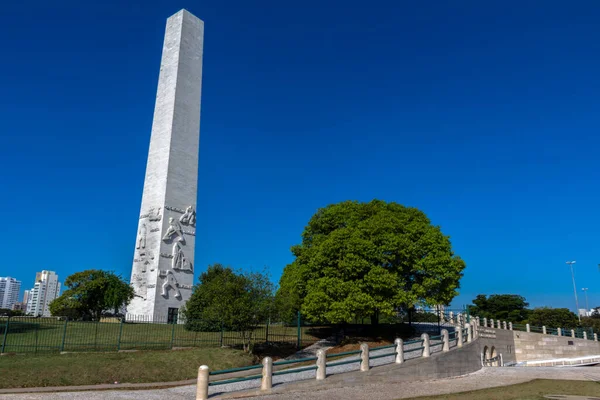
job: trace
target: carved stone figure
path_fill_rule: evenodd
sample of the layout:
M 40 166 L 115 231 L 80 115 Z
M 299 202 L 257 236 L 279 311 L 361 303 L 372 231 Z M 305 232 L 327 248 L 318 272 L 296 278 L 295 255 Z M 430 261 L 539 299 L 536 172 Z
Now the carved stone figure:
M 175 270 L 186 270 L 193 271 L 192 263 L 186 258 L 184 254 L 181 246 L 179 242 L 174 242 L 173 249 L 172 256 L 173 254 L 172 267 Z
M 161 214 L 160 216 L 161 207 L 159 207 L 154 215 L 154 209 L 151 209 L 149 213 L 148 220 L 151 221 L 160 221 L 162 218 Z
M 191 206 L 191 205 L 187 207 L 185 212 L 179 219 L 180 222 L 187 225 L 194 226 L 196 222 L 196 213 L 193 206 Z
M 169 218 L 169 223 L 170 225 L 167 231 L 163 237 L 164 242 L 174 238 L 175 237 L 179 236 L 179 241 L 181 242 L 185 242 L 185 241 L 182 230 L 181 224 L 173 218 Z
M 168 297 L 168 289 L 171 289 L 175 291 L 175 296 L 177 299 L 181 299 L 181 293 L 178 288 L 178 284 L 176 279 L 172 271 L 168 271 L 166 277 L 165 276 L 165 281 L 162 286 L 162 291 L 161 295 L 166 298 Z
M 136 248 L 139 249 L 144 249 L 146 245 L 146 236 L 147 230 L 146 225 L 144 222 L 140 227 L 138 232 L 138 236 Z

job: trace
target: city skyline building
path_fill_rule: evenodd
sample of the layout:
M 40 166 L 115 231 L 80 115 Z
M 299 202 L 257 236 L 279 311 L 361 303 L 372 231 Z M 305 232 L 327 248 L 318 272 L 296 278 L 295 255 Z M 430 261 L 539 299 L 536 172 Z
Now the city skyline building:
M 14 278 L 8 277 L 0 277 L 0 308 L 7 309 L 12 309 L 13 305 L 18 302 L 19 295 L 21 286 L 21 282 Z
M 36 276 L 34 287 L 29 292 L 27 303 L 26 314 L 34 316 L 50 316 L 49 306 L 50 302 L 60 295 L 60 291 L 61 283 L 59 282 L 58 275 L 53 271 L 44 270 L 35 274 Z

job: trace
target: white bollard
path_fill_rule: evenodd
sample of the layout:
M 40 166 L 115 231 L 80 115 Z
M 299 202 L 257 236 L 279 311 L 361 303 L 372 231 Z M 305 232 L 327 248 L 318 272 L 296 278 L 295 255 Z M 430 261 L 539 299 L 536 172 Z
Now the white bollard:
M 262 362 L 263 366 L 262 371 L 261 390 L 270 390 L 272 387 L 272 372 L 273 362 L 271 357 L 265 357 Z
M 326 377 L 326 354 L 325 350 L 321 349 L 316 352 L 317 358 L 317 363 L 316 361 L 317 366 L 316 379 L 319 380 L 324 380 Z
M 430 357 L 430 339 L 428 334 L 427 333 L 423 333 L 421 336 L 421 338 L 423 341 L 423 350 L 422 357 L 427 358 L 425 357 Z
M 596 333 L 594 333 L 594 341 L 596 341 L 597 343 L 598 339 L 598 334 Z
M 483 325 L 484 327 L 488 327 L 488 323 L 487 318 L 484 317 L 483 320 Z
M 493 319 L 490 319 L 490 326 L 491 328 L 495 328 L 495 324 Z
M 542 327 L 542 332 L 544 335 L 547 334 L 547 329 L 545 325 L 543 326 Z
M 497 329 L 501 329 L 501 322 L 499 319 L 497 322 Z
M 506 330 L 507 328 L 507 322 L 505 321 L 503 321 L 502 325 L 503 325 L 502 329 Z
M 394 343 L 396 344 L 395 351 L 396 351 L 395 362 L 396 364 L 400 364 L 404 362 L 404 357 L 403 340 L 399 338 L 397 338 Z
M 509 330 L 513 331 L 511 330 L 513 330 L 513 326 L 512 322 L 509 322 Z
M 360 372 L 364 372 L 369 370 L 369 348 L 367 343 L 362 343 L 360 346 L 361 351 L 361 355 Z
M 442 352 L 447 352 L 450 350 L 449 343 L 449 334 L 448 330 L 444 329 L 442 331 L 441 329 L 442 341 L 443 341 Z
M 583 331 L 583 339 L 586 340 L 587 340 L 587 332 L 585 331 Z
M 562 336 L 562 330 L 561 328 L 557 328 L 557 336 L 560 336 L 558 337 Z
M 197 384 L 196 400 L 208 400 L 208 394 L 209 372 L 209 366 L 203 365 L 199 367 L 198 373 Z
M 575 338 L 575 330 L 571 330 L 571 337 L 574 338 Z
M 450 324 L 454 324 L 454 313 L 451 311 L 450 310 L 449 317 L 450 321 L 449 319 Z
M 459 348 L 463 347 L 463 332 L 462 327 L 457 327 L 457 329 L 455 329 L 455 333 L 457 340 L 457 347 Z
M 467 330 L 467 343 L 470 343 L 472 340 L 472 328 L 470 324 L 468 323 L 464 325 Z
M 499 366 L 502 367 L 504 366 L 503 357 L 502 353 L 500 353 L 500 359 Z
M 530 332 L 530 324 L 526 324 L 526 332 Z

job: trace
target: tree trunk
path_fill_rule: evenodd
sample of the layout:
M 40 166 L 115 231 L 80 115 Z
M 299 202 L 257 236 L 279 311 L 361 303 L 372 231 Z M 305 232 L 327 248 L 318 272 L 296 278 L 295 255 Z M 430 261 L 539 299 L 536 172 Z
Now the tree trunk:
M 379 324 L 379 313 L 380 312 L 376 311 L 371 315 L 370 320 L 371 318 L 371 325 L 376 326 Z

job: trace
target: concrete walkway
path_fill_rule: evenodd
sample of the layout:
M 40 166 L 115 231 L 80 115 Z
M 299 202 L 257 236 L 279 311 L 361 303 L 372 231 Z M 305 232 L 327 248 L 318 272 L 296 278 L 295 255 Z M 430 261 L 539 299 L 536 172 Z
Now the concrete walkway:
M 536 379 L 579 380 L 600 380 L 600 368 L 586 367 L 575 367 L 557 368 L 547 367 L 525 368 L 496 368 L 490 367 L 465 376 L 447 379 L 415 381 L 406 382 L 397 380 L 391 375 L 372 376 L 368 383 L 356 378 L 358 373 L 350 373 L 338 376 L 348 378 L 319 382 L 306 385 L 301 383 L 282 384 L 274 387 L 272 394 L 266 395 L 256 391 L 230 393 L 225 396 L 229 398 L 257 395 L 254 399 L 276 400 L 317 399 L 328 400 L 340 398 L 351 400 L 387 400 L 453 393 L 521 383 Z M 138 400 L 153 399 L 186 399 L 191 400 L 195 398 L 195 385 L 155 390 L 77 392 L 0 395 L 0 400 L 37 400 L 68 399 L 113 400 L 134 399 Z

